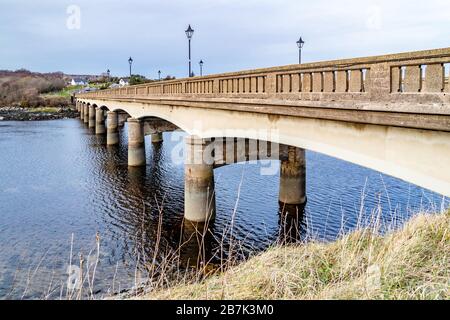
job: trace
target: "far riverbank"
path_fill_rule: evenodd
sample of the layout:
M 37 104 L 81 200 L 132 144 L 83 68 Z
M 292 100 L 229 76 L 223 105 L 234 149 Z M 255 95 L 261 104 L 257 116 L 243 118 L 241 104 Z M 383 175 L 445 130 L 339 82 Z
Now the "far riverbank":
M 11 107 L 0 107 L 0 121 L 29 121 L 52 120 L 63 119 L 76 118 L 79 116 L 78 112 L 72 107 L 49 107 L 33 108 Z

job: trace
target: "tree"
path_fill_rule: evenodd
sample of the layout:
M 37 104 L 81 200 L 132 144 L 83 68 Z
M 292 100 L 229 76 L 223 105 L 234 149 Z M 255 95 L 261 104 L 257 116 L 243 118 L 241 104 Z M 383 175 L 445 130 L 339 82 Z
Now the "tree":
M 151 81 L 144 76 L 140 75 L 132 75 L 129 82 L 130 85 L 134 85 L 144 83 L 150 82 Z

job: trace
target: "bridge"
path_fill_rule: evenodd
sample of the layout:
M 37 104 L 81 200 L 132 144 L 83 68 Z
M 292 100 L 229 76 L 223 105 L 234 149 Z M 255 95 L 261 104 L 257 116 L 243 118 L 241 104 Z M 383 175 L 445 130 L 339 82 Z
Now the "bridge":
M 128 121 L 128 165 L 133 166 L 146 165 L 144 135 L 151 134 L 153 144 L 162 141 L 162 132 L 180 129 L 188 134 L 185 140 L 186 153 L 185 172 L 185 218 L 199 223 L 213 217 L 215 212 L 214 167 L 240 161 L 272 158 L 274 153 L 281 161 L 279 201 L 288 204 L 303 204 L 306 200 L 305 149 L 317 152 L 385 173 L 450 197 L 450 87 L 446 70 L 450 61 L 450 48 L 432 50 L 341 60 L 293 65 L 155 82 L 76 95 L 76 107 L 85 123 L 99 134 L 107 134 L 107 145 L 118 144 L 118 127 Z

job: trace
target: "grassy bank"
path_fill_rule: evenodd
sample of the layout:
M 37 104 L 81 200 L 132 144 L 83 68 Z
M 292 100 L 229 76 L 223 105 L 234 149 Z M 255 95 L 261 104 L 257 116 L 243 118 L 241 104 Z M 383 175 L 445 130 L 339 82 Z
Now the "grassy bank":
M 44 97 L 54 97 L 54 96 L 66 98 L 70 98 L 71 95 L 84 87 L 85 86 L 78 85 L 76 86 L 69 86 L 65 87 L 62 89 L 61 90 L 52 92 L 42 95 Z
M 139 297 L 145 299 L 450 299 L 450 212 L 439 215 L 420 215 L 414 218 L 401 229 L 381 236 L 368 229 L 354 232 L 333 243 L 311 243 L 301 246 L 292 246 L 276 247 L 220 274 L 211 276 L 202 281 L 189 281 L 155 291 Z

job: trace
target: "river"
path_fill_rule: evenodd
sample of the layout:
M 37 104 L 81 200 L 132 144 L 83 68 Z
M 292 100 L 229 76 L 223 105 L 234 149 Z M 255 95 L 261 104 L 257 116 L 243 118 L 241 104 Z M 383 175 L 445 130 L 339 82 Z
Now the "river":
M 0 299 L 35 299 L 64 297 L 69 265 L 79 265 L 79 253 L 88 264 L 95 261 L 96 269 L 93 293 L 103 295 L 131 288 L 141 276 L 142 264 L 158 264 L 164 252 L 177 249 L 181 239 L 186 236 L 182 229 L 184 180 L 183 165 L 172 161 L 171 153 L 177 142 L 170 138 L 173 133 L 165 133 L 163 144 L 153 146 L 146 136 L 147 167 L 133 170 L 127 166 L 127 136 L 126 127 L 120 130 L 120 147 L 106 148 L 103 137 L 94 135 L 78 119 L 33 122 L 0 122 Z M 346 162 L 307 150 L 307 191 L 308 201 L 301 220 L 295 222 L 299 227 L 302 240 L 334 241 L 342 232 L 347 232 L 366 222 L 372 214 L 379 217 L 382 224 L 402 225 L 412 214 L 422 211 L 437 212 L 450 204 L 441 196 L 395 178 Z M 260 176 L 260 165 L 247 163 L 222 167 L 215 170 L 217 214 L 206 249 L 213 257 L 216 252 L 218 238 L 227 244 L 231 239 L 239 244 L 239 253 L 246 256 L 261 252 L 280 239 L 287 222 L 279 213 L 278 192 L 278 175 Z M 184 256 L 195 255 L 195 248 L 182 251 Z M 232 239 L 229 231 L 231 220 L 233 224 Z M 159 248 L 160 254 L 154 255 L 155 245 Z

